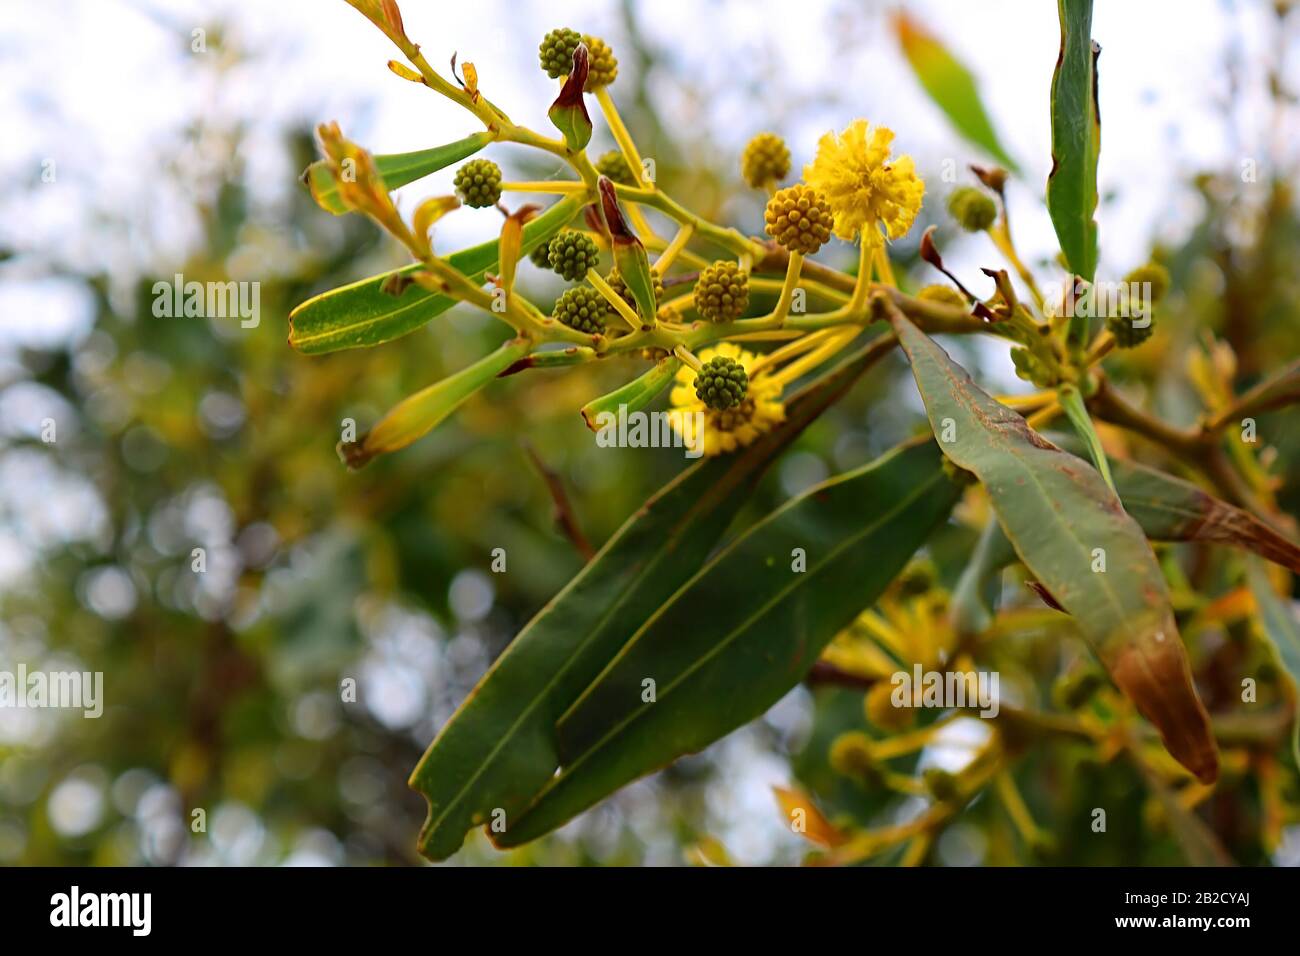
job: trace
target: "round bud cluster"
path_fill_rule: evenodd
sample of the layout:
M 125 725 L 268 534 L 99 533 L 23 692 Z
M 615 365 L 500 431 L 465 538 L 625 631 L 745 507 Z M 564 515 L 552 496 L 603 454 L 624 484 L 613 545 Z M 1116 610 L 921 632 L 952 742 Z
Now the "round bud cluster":
M 589 73 L 584 89 L 588 93 L 613 83 L 618 73 L 618 62 L 608 44 L 598 37 L 587 35 L 582 38 L 588 48 L 589 56 Z
M 1107 318 L 1107 328 L 1115 338 L 1117 345 L 1121 348 L 1134 348 L 1145 342 L 1152 334 L 1154 330 L 1154 321 L 1148 313 L 1147 317 L 1112 315 Z M 1144 322 L 1142 326 L 1135 323 Z
M 617 294 L 635 310 L 637 306 L 634 296 L 623 280 L 617 268 L 614 268 L 606 277 L 607 282 L 613 290 Z M 659 270 L 652 268 L 651 274 L 654 297 L 656 305 L 662 300 L 665 289 Z
M 747 184 L 754 188 L 763 188 L 769 183 L 779 182 L 789 174 L 791 163 L 791 153 L 782 138 L 772 133 L 765 132 L 757 135 L 749 141 L 742 154 L 741 163 L 742 175 Z
M 1135 268 L 1125 277 L 1124 282 L 1128 285 L 1150 283 L 1150 297 L 1152 303 L 1160 301 L 1167 292 L 1171 284 L 1171 276 L 1167 269 L 1158 263 L 1151 262 Z
M 489 159 L 476 159 L 468 162 L 459 168 L 453 182 L 455 190 L 466 205 L 476 208 L 483 208 L 495 205 L 500 200 L 502 175 L 500 167 Z
M 608 177 L 614 183 L 631 187 L 636 187 L 636 181 L 630 167 L 621 152 L 616 149 L 603 154 L 594 165 L 600 175 Z
M 576 31 L 566 28 L 557 28 L 546 34 L 539 48 L 539 57 L 541 68 L 552 78 L 567 77 L 571 71 L 573 54 L 577 47 L 582 41 L 582 36 Z
M 829 240 L 833 224 L 833 214 L 829 205 L 814 189 L 801 183 L 776 192 L 768 202 L 765 212 L 765 230 L 785 249 L 807 255 L 814 253 Z
M 577 281 L 586 275 L 589 270 L 598 264 L 599 250 L 595 242 L 584 233 L 574 230 L 566 230 L 551 240 L 548 250 L 548 260 L 550 268 L 568 281 Z
M 1055 384 L 1053 371 L 1039 356 L 1034 354 L 1030 349 L 1023 347 L 1011 348 L 1011 357 L 1016 375 L 1023 380 L 1028 381 L 1040 388 L 1048 388 Z
M 565 291 L 557 301 L 553 311 L 555 318 L 567 327 L 589 334 L 600 334 L 604 332 L 611 314 L 611 307 L 601 294 L 589 286 L 576 286 Z
M 977 188 L 968 186 L 956 189 L 949 195 L 947 204 L 950 215 L 968 232 L 979 232 L 987 229 L 996 221 L 997 209 L 993 199 Z
M 696 378 L 696 395 L 707 407 L 719 411 L 724 411 L 740 404 L 745 398 L 748 388 L 748 377 L 744 368 L 736 360 L 723 356 L 715 356 L 705 363 Z
M 715 322 L 730 321 L 741 318 L 749 304 L 749 276 L 733 261 L 717 261 L 701 270 L 695 289 L 695 302 L 697 310 L 702 317 Z
M 528 255 L 531 262 L 540 269 L 550 269 L 549 254 L 549 247 L 550 243 L 549 240 L 541 243 L 532 250 Z

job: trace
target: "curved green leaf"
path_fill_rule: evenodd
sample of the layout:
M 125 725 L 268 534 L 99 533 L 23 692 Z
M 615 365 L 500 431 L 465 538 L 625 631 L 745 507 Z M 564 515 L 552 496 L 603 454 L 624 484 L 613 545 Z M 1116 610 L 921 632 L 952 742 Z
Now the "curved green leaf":
M 421 852 L 433 860 L 444 859 L 460 848 L 467 830 L 487 822 L 498 808 L 511 820 L 551 778 L 559 765 L 554 723 L 648 616 L 664 603 L 704 560 L 746 499 L 765 467 L 877 360 L 893 348 L 892 338 L 874 341 L 790 400 L 785 423 L 737 455 L 704 460 L 688 469 L 640 508 L 568 585 L 514 639 L 432 743 L 412 775 L 410 785 L 427 797 L 431 809 L 419 842 Z
M 900 12 L 894 17 L 894 26 L 902 51 L 923 88 L 963 137 L 983 150 L 1009 170 L 1018 172 L 1018 166 L 1003 147 L 983 104 L 973 74 L 949 52 L 942 42 L 906 13 Z
M 890 321 L 908 357 L 933 429 L 946 456 L 981 479 L 1006 535 L 1029 570 L 1075 620 L 1081 632 L 1121 690 L 1158 729 L 1169 752 L 1200 779 L 1209 782 L 1218 776 L 1218 757 L 1207 714 L 1193 685 L 1188 658 L 1180 640 L 1162 573 L 1141 529 L 1090 464 L 1064 451 L 1030 429 L 1022 417 L 985 394 L 944 351 L 895 309 L 889 309 Z
M 594 399 L 582 408 L 581 413 L 589 428 L 599 431 L 601 415 L 617 415 L 619 407 L 623 407 L 629 412 L 644 408 L 672 381 L 682 363 L 674 357 L 666 357 L 657 362 L 653 367 L 630 382 L 607 394 Z
M 458 141 L 430 149 L 397 154 L 375 155 L 373 159 L 387 189 L 392 190 L 408 184 L 476 153 L 494 139 L 494 135 L 482 130 Z M 302 179 L 319 205 L 331 214 L 342 215 L 349 211 L 338 196 L 338 185 L 325 160 L 319 160 L 309 165 L 303 174 Z
M 383 291 L 384 283 L 395 274 L 408 275 L 422 268 L 419 262 L 405 267 L 334 289 L 303 302 L 291 312 L 289 344 L 305 354 L 321 354 L 343 349 L 381 344 L 409 333 L 456 304 L 456 300 L 448 296 L 434 293 L 412 283 L 398 296 Z M 569 196 L 552 205 L 546 212 L 524 226 L 521 254 L 525 255 L 557 232 L 575 215 L 582 205 L 581 197 Z M 498 264 L 498 240 L 494 239 L 447 256 L 448 263 L 475 281 L 479 281 Z
M 1092 0 L 1057 0 L 1061 34 L 1060 48 L 1050 93 L 1053 165 L 1046 187 L 1047 205 L 1061 248 L 1072 272 L 1089 282 L 1093 281 L 1097 260 L 1097 227 L 1094 217 L 1098 201 L 1097 173 L 1101 134 L 1097 95 L 1096 57 L 1100 49 L 1091 42 Z
M 564 768 L 522 818 L 491 838 L 500 846 L 514 846 L 543 835 L 627 783 L 687 753 L 697 751 L 763 713 L 803 678 L 827 643 L 876 598 L 948 514 L 961 492 L 945 473 L 937 446 L 928 441 L 905 446 L 862 468 L 825 482 L 786 503 L 724 549 L 657 611 L 558 723 Z M 655 681 L 655 701 L 645 702 L 645 680 Z M 806 558 L 806 571 L 792 563 L 801 553 Z
M 1174 542 L 1199 541 L 1226 544 L 1253 552 L 1300 575 L 1300 547 L 1248 512 L 1225 502 L 1190 482 L 1130 460 L 1113 459 L 1111 465 L 1116 490 L 1126 510 L 1138 523 L 1149 540 Z M 1074 436 L 1051 434 L 1050 439 L 1077 455 L 1082 447 Z
M 512 339 L 502 344 L 498 349 L 474 363 L 404 399 L 388 411 L 358 442 L 338 444 L 337 449 L 350 468 L 359 469 L 377 456 L 402 449 L 419 439 L 443 421 L 468 399 L 527 353 L 531 343 L 522 339 Z

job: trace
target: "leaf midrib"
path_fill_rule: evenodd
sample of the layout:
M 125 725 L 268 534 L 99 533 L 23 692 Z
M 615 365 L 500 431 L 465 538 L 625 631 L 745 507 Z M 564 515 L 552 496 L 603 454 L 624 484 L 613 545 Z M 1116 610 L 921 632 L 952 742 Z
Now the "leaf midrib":
M 990 438 L 990 444 L 1002 449 L 1007 453 L 1005 457 L 1017 463 L 1029 477 L 1039 492 L 1049 505 L 1049 510 L 1057 527 L 1067 529 L 1066 537 L 1076 545 L 1076 549 L 1084 556 L 1083 565 L 1088 566 L 1086 545 L 1070 531 L 1070 525 L 1062 520 L 1060 511 L 1052 496 L 1039 479 L 1036 472 L 1022 456 L 1023 449 L 1006 441 L 999 430 L 986 427 L 985 432 Z M 938 361 L 937 357 L 929 355 L 923 357 L 933 365 L 939 366 L 939 372 L 955 386 L 949 390 L 959 405 L 964 405 L 971 416 L 979 418 L 972 401 L 964 404 L 959 398 L 966 393 L 951 369 Z M 1108 581 L 1104 577 L 1098 584 L 1110 602 L 1114 618 L 1122 622 L 1124 618 L 1124 604 L 1112 590 Z M 1024 562 L 1028 564 L 1012 536 L 1008 534 L 1009 539 Z M 1084 619 L 1082 615 L 1072 614 L 1082 626 Z M 1082 467 L 1092 468 L 1087 462 L 1078 459 Z M 927 339 L 928 343 L 936 349 L 940 347 Z M 1112 632 L 1113 628 L 1107 627 L 1107 637 Z M 996 404 L 996 400 L 989 399 Z
M 802 580 L 796 579 L 733 629 L 711 649 L 666 686 L 657 699 L 662 700 L 734 641 L 739 634 L 747 630 L 758 619 L 787 597 L 795 589 L 808 583 L 837 556 L 875 531 L 918 498 L 943 476 L 941 472 L 919 486 L 917 490 L 874 521 L 830 551 L 822 561 L 815 563 L 807 577 Z M 602 750 L 607 743 L 648 711 L 640 707 L 615 726 L 566 769 L 560 781 L 586 762 L 588 758 Z M 730 552 L 730 548 L 709 564 L 709 569 L 716 568 Z M 740 546 L 746 539 L 741 537 L 732 547 Z M 792 499 L 792 505 L 807 499 Z

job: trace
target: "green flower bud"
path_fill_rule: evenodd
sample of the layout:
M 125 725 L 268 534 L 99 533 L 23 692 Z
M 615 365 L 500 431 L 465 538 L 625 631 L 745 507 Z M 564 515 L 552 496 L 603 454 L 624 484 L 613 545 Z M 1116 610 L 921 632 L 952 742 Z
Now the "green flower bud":
M 565 291 L 555 304 L 553 311 L 554 318 L 570 328 L 589 334 L 600 334 L 604 332 L 612 313 L 612 308 L 600 293 L 589 286 L 576 286 Z
M 757 135 L 750 140 L 742 153 L 741 164 L 742 175 L 747 184 L 754 188 L 764 188 L 769 182 L 779 182 L 789 174 L 791 163 L 791 154 L 783 139 L 775 134 L 766 132 Z
M 539 268 L 544 269 L 550 269 L 549 254 L 549 241 L 547 242 L 542 242 L 529 253 L 529 258 L 532 263 Z
M 1134 348 L 1146 341 L 1152 334 L 1154 330 L 1154 318 L 1148 314 L 1145 320 L 1145 326 L 1136 325 L 1135 321 L 1144 321 L 1133 317 L 1115 315 L 1107 318 L 1107 328 L 1111 332 L 1120 348 Z
M 833 226 L 833 214 L 830 206 L 814 189 L 803 184 L 797 184 L 779 191 L 772 196 L 765 209 L 765 231 L 788 251 L 811 255 L 829 240 Z
M 551 269 L 568 281 L 577 281 L 584 277 L 589 269 L 597 266 L 599 258 L 599 250 L 595 242 L 586 234 L 573 230 L 566 230 L 552 239 L 548 249 L 548 262 Z
M 474 159 L 461 166 L 454 177 L 454 189 L 466 205 L 475 208 L 483 208 L 493 206 L 500 200 L 502 173 L 500 167 L 489 159 Z
M 743 367 L 733 359 L 722 356 L 715 356 L 704 364 L 696 379 L 696 396 L 709 408 L 720 411 L 724 411 L 740 404 L 746 396 L 748 387 L 748 376 Z
M 617 267 L 616 267 L 605 277 L 607 282 L 618 295 L 634 309 L 638 308 L 637 303 L 633 294 L 624 281 Z M 651 266 L 650 273 L 654 297 L 656 304 L 662 300 L 665 290 L 663 282 L 658 270 Z
M 566 28 L 557 28 L 546 34 L 539 48 L 539 57 L 541 68 L 552 78 L 566 77 L 570 72 L 574 51 L 582 40 L 582 36 L 576 31 Z
M 626 186 L 635 187 L 636 181 L 631 169 L 620 151 L 613 150 L 603 154 L 594 165 L 600 175 L 607 177 L 615 183 Z
M 1020 347 L 1011 349 L 1011 356 L 1015 370 L 1017 376 L 1023 380 L 1028 381 L 1040 388 L 1046 388 L 1054 384 L 1051 372 L 1041 359 L 1026 348 Z
M 1150 283 L 1150 298 L 1151 304 L 1160 301 L 1166 294 L 1171 284 L 1171 277 L 1166 267 L 1154 262 L 1149 262 L 1133 270 L 1125 277 L 1124 282 L 1131 285 L 1145 283 Z
M 717 261 L 701 271 L 695 289 L 695 306 L 701 316 L 715 322 L 731 321 L 742 317 L 749 303 L 749 276 L 734 261 Z
M 968 232 L 978 232 L 987 229 L 994 223 L 997 217 L 997 208 L 993 199 L 975 187 L 960 187 L 949 195 L 947 203 L 949 214 Z

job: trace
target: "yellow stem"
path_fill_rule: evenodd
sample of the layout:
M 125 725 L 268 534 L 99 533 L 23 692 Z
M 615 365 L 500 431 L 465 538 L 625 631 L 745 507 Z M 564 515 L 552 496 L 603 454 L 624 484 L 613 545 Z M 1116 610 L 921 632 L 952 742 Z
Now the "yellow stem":
M 605 86 L 596 90 L 596 98 L 612 134 L 629 167 L 638 187 L 645 188 L 647 184 L 643 176 L 643 168 L 641 158 L 633 141 L 609 93 L 609 88 Z
M 680 227 L 670 244 L 663 251 L 654 264 L 654 268 L 658 270 L 661 276 L 667 275 L 668 270 L 689 241 L 694 232 L 694 226 L 689 223 Z
M 679 344 L 673 350 L 674 355 L 698 374 L 703 371 L 703 366 L 699 359 L 684 346 Z
M 885 244 L 880 242 L 876 244 L 873 256 L 877 275 L 881 282 L 891 287 L 897 287 L 894 275 Z
M 783 386 L 796 379 L 807 371 L 823 363 L 843 349 L 860 332 L 856 326 L 845 329 L 839 328 L 827 331 L 832 333 L 825 343 L 800 359 L 794 361 L 771 378 Z
M 1036 844 L 1040 838 L 1040 832 L 1009 771 L 1003 770 L 997 776 L 994 782 L 995 790 L 1003 805 L 1020 835 L 1027 844 Z
M 638 315 L 616 291 L 593 268 L 588 270 L 586 278 L 614 308 L 622 318 L 626 321 L 633 331 L 639 330 L 642 324 Z
M 500 188 L 504 191 L 524 192 L 565 195 L 578 194 L 588 192 L 589 188 L 585 183 L 573 181 L 524 181 L 522 182 L 503 182 Z
M 833 328 L 802 335 L 802 337 L 791 343 L 762 356 L 748 369 L 748 373 L 751 377 L 768 368 L 780 364 L 823 344 L 827 338 L 837 333 L 838 329 Z
M 1027 423 L 1029 427 L 1040 431 L 1045 425 L 1056 417 L 1062 412 L 1062 408 L 1059 403 L 1054 399 L 1051 403 L 1027 418 Z

